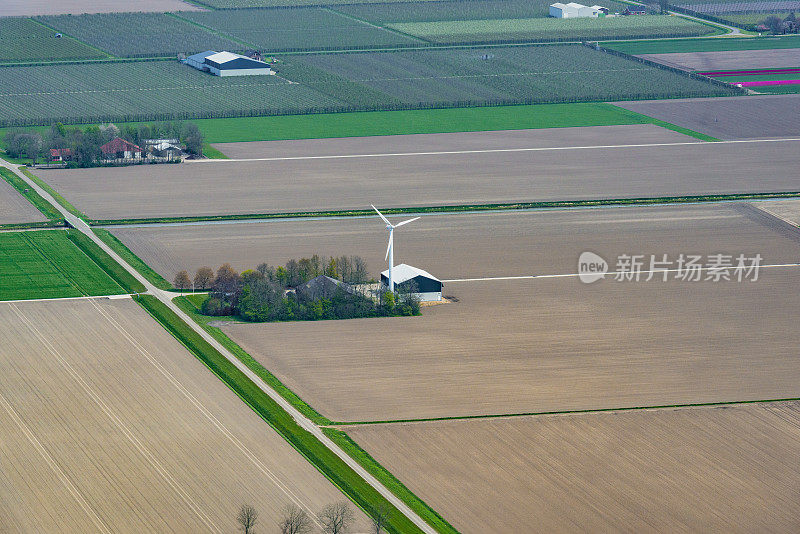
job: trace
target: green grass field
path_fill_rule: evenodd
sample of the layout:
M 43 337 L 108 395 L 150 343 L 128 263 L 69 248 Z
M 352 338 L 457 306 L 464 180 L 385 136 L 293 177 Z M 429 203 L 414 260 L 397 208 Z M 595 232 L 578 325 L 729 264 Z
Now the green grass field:
M 68 236 L 68 231 L 60 230 L 0 233 L 0 300 L 15 300 L 45 298 L 58 298 L 126 293 L 124 289 L 116 282 Z
M 107 57 L 102 52 L 67 36 L 55 37 L 58 32 L 30 19 L 14 17 L 0 19 L 0 62 L 7 63 L 49 60 L 72 60 Z
M 630 54 L 648 54 L 700 52 L 752 50 L 800 48 L 800 34 L 791 36 L 771 37 L 733 38 L 655 40 L 635 41 L 613 41 L 601 43 L 604 47 Z

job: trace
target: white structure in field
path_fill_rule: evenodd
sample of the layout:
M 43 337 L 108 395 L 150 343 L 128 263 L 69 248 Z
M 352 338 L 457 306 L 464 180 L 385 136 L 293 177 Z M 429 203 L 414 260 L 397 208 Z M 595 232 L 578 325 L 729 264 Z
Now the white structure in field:
M 183 60 L 184 63 L 194 68 L 220 76 L 272 75 L 275 74 L 268 63 L 230 52 L 217 52 L 209 50 L 205 52 L 192 55 Z
M 392 273 L 392 282 L 397 289 L 402 292 L 411 292 L 418 296 L 421 302 L 441 301 L 443 284 L 440 280 L 426 271 L 406 264 L 401 264 L 394 267 Z M 383 285 L 388 287 L 390 270 L 386 270 L 381 273 L 381 281 Z
M 551 17 L 560 18 L 592 18 L 603 17 L 610 13 L 608 9 L 598 5 L 588 6 L 572 2 L 566 4 L 558 2 L 549 6 L 549 13 Z
M 386 223 L 386 227 L 389 231 L 389 237 L 387 250 L 385 260 L 388 259 L 389 267 L 387 274 L 386 286 L 390 292 L 394 292 L 395 289 L 393 275 L 394 270 L 393 261 L 393 233 L 394 229 L 398 227 L 414 221 L 421 217 L 417 217 L 403 221 L 394 225 L 390 223 L 388 219 L 372 204 L 373 209 L 377 212 L 381 219 Z

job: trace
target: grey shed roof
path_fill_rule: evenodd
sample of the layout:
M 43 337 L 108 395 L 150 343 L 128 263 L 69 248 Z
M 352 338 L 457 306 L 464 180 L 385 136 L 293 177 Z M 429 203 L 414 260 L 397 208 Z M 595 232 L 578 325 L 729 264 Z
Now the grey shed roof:
M 320 275 L 297 287 L 295 292 L 302 297 L 311 300 L 316 300 L 320 298 L 326 298 L 334 295 L 337 290 L 341 290 L 350 293 L 354 292 L 353 288 L 341 281 L 324 275 Z
M 199 63 L 203 63 L 206 57 L 208 57 L 217 54 L 217 51 L 209 50 L 204 52 L 198 53 L 187 57 L 186 59 L 187 61 L 191 60 Z

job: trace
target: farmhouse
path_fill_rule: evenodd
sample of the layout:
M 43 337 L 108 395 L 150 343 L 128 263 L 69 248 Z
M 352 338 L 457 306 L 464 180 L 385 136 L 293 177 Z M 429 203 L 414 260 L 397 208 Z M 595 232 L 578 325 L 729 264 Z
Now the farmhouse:
M 396 290 L 400 292 L 408 291 L 413 289 L 422 302 L 433 301 L 441 301 L 443 283 L 438 279 L 429 273 L 421 269 L 405 264 L 400 264 L 393 267 L 393 279 Z M 389 270 L 381 272 L 381 282 L 384 286 L 388 286 L 388 280 Z
M 101 146 L 100 149 L 103 157 L 107 159 L 134 159 L 142 157 L 142 149 L 138 146 L 121 138 L 117 137 L 111 141 Z
M 50 160 L 54 162 L 62 162 L 71 159 L 72 155 L 72 149 L 68 148 L 54 148 L 49 151 Z
M 309 301 L 317 300 L 323 298 L 329 298 L 335 295 L 339 290 L 352 295 L 354 291 L 351 286 L 339 280 L 324 275 L 320 275 L 299 286 L 295 289 L 297 295 Z
M 184 63 L 194 68 L 220 76 L 270 75 L 275 73 L 268 64 L 262 61 L 245 56 L 225 51 L 221 52 L 217 52 L 209 50 L 204 52 L 192 55 L 183 60 Z
M 609 13 L 608 9 L 598 5 L 588 6 L 572 2 L 566 4 L 558 2 L 551 5 L 549 9 L 550 16 L 557 18 L 592 18 L 603 17 Z

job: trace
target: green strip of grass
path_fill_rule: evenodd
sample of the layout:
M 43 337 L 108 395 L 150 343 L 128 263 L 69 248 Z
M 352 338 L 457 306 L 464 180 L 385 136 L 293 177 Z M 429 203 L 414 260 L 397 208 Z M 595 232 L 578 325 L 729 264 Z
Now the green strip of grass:
M 63 219 L 60 212 L 51 204 L 42 197 L 25 182 L 11 170 L 4 167 L 0 167 L 0 175 L 46 217 L 51 221 L 60 221 L 63 225 Z
M 126 270 L 87 236 L 81 232 L 74 230 L 67 230 L 67 236 L 78 247 L 118 284 L 129 293 L 137 293 L 146 291 L 145 286 L 135 278 Z
M 524 203 L 452 205 L 444 206 L 398 207 L 381 209 L 384 214 L 437 213 L 480 211 L 497 211 L 576 208 L 610 206 L 716 202 L 792 198 L 800 196 L 800 191 L 788 192 L 727 194 L 610 199 L 530 202 Z M 201 222 L 248 220 L 264 220 L 302 218 L 355 217 L 374 216 L 374 210 L 342 210 L 336 211 L 302 212 L 202 216 L 111 220 L 94 220 L 92 224 L 108 226 L 139 224 L 167 224 Z
M 168 290 L 172 289 L 172 285 L 151 268 L 142 260 L 131 251 L 115 236 L 105 229 L 97 228 L 92 228 L 93 232 L 107 245 L 146 279 L 159 289 Z M 136 286 L 131 287 L 140 287 L 143 289 L 135 291 L 144 291 L 144 286 L 134 279 Z
M 14 230 L 60 228 L 65 226 L 64 220 L 52 220 L 46 221 L 24 223 L 10 223 L 0 224 L 0 230 Z
M 40 187 L 48 193 L 64 208 L 69 212 L 79 218 L 85 221 L 88 221 L 88 217 L 81 212 L 65 199 L 48 184 L 40 178 L 32 173 L 26 168 L 19 169 Z
M 398 480 L 395 476 L 379 463 L 344 432 L 336 429 L 328 428 L 323 428 L 324 433 L 386 487 L 407 504 L 429 524 L 440 533 L 457 534 L 457 530 L 440 515 Z
M 353 471 L 337 456 L 309 433 L 303 429 L 273 400 L 165 305 L 152 295 L 141 295 L 133 298 L 229 387 L 264 420 L 334 484 L 367 513 L 384 507 L 392 510 L 387 530 L 392 533 L 413 533 L 421 531 Z
M 274 389 L 294 407 L 318 425 L 333 424 L 330 420 L 319 413 L 305 402 L 230 338 L 219 328 L 209 325 L 210 321 L 229 320 L 235 320 L 229 317 L 211 317 L 200 314 L 198 309 L 207 295 L 192 295 L 184 297 L 175 297 L 174 302 L 197 323 L 202 326 L 205 330 L 230 351 L 243 363 Z
M 212 146 L 208 143 L 204 143 L 202 148 L 203 154 L 206 158 L 213 159 L 231 159 L 220 151 Z

